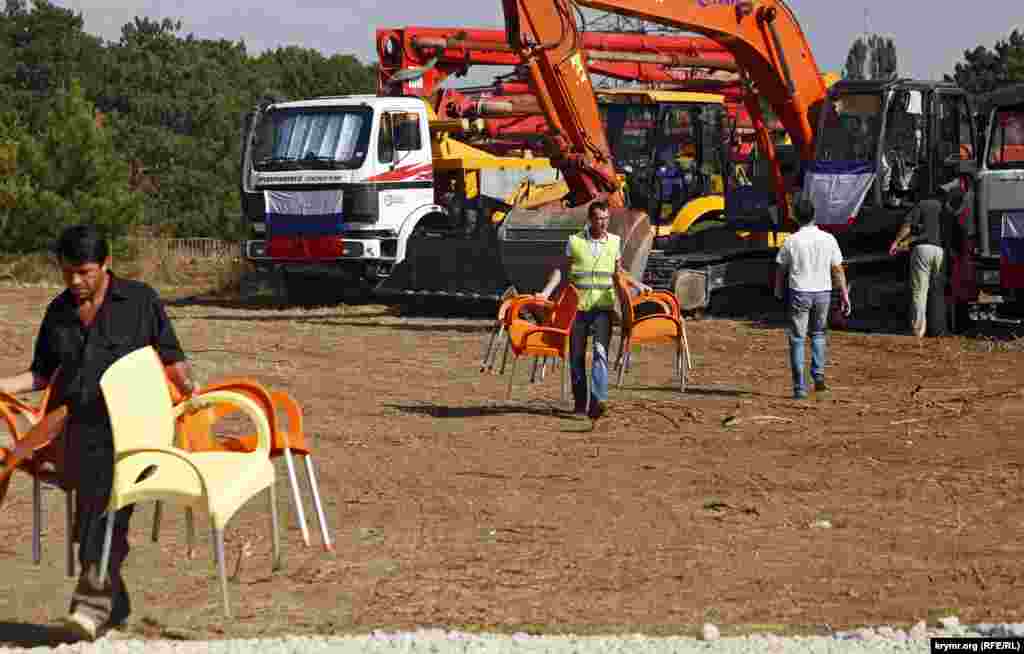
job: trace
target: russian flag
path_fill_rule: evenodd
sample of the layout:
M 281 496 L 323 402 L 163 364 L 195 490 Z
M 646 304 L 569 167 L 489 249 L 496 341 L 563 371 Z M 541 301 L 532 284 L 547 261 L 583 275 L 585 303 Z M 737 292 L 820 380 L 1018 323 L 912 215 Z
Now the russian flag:
M 815 207 L 815 219 L 818 226 L 835 231 L 846 229 L 852 226 L 869 190 L 876 179 L 877 173 L 873 163 L 864 161 L 814 161 L 807 166 L 804 182 L 804 195 Z
M 337 189 L 324 190 L 280 191 L 264 190 L 268 244 L 268 255 L 273 258 L 298 259 L 333 259 L 341 256 L 343 251 L 341 234 L 344 225 L 342 203 L 344 191 Z
M 1016 211 L 1014 212 L 1004 212 L 1002 219 L 1000 246 L 1000 277 L 1001 285 L 1005 288 L 1024 288 L 1024 211 Z

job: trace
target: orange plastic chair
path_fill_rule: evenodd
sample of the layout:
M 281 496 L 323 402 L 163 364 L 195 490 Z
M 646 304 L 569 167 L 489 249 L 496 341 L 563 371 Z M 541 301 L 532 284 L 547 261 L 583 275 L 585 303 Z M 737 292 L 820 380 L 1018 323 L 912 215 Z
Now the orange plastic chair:
M 511 398 L 516 363 L 520 356 L 547 357 L 560 359 L 562 366 L 561 399 L 566 401 L 569 369 L 568 362 L 571 329 L 578 310 L 578 290 L 571 284 L 567 284 L 563 289 L 553 308 L 549 322 L 540 325 L 521 319 L 513 319 L 508 327 L 509 347 L 514 355 L 508 386 L 507 397 Z
M 324 549 L 329 551 L 334 549 L 328 530 L 311 454 L 305 438 L 302 409 L 293 397 L 284 391 L 268 391 L 256 381 L 244 378 L 232 378 L 205 385 L 198 394 L 225 390 L 242 393 L 257 402 L 266 413 L 272 436 L 271 459 L 284 455 L 297 518 L 305 545 L 310 546 L 309 531 L 292 455 L 303 456 L 306 474 L 316 512 Z M 215 440 L 210 429 L 217 421 L 239 410 L 236 405 L 222 404 L 179 418 L 178 427 L 181 448 L 194 452 L 228 451 L 249 452 L 256 450 L 257 434 Z M 174 406 L 185 399 L 170 381 L 168 385 Z M 287 428 L 283 427 L 278 417 L 279 412 L 287 419 Z M 158 528 L 155 523 L 153 541 L 157 539 Z M 191 534 L 191 519 L 188 526 Z
M 621 310 L 620 345 L 614 368 L 618 371 L 617 386 L 621 386 L 624 374 L 631 362 L 631 347 L 635 344 L 667 342 L 676 344 L 676 354 L 674 371 L 679 377 L 679 389 L 684 392 L 690 368 L 690 357 L 684 319 L 681 314 L 678 301 L 673 294 L 663 291 L 642 293 L 635 297 L 631 295 L 622 275 L 614 275 L 614 283 Z M 638 309 L 643 305 L 653 302 L 659 310 L 654 313 L 638 316 Z
M 73 528 L 74 514 L 74 492 L 73 483 L 65 473 L 65 441 L 61 437 L 66 416 L 66 407 L 54 408 L 48 406 L 50 401 L 50 385 L 44 391 L 38 405 L 34 406 L 6 393 L 0 393 L 0 414 L 13 441 L 17 442 L 35 437 L 33 430 L 48 432 L 47 443 L 36 449 L 31 459 L 20 461 L 10 460 L 10 451 L 0 447 L 0 455 L 4 459 L 5 469 L 0 474 L 0 504 L 5 498 L 14 469 L 20 470 L 31 476 L 33 481 L 33 518 L 32 543 L 33 561 L 35 565 L 41 565 L 42 541 L 42 492 L 44 484 L 65 491 L 67 545 L 66 550 L 66 575 L 74 578 L 76 569 Z M 44 424 L 44 417 L 48 418 L 49 424 Z
M 499 374 L 504 374 L 507 360 L 509 346 L 507 336 L 509 326 L 513 320 L 520 319 L 524 312 L 529 312 L 534 315 L 547 316 L 554 305 L 551 301 L 542 299 L 533 294 L 517 294 L 506 298 L 501 303 L 481 365 L 481 373 L 493 371 L 497 352 L 497 346 L 505 335 L 504 347 L 501 366 Z

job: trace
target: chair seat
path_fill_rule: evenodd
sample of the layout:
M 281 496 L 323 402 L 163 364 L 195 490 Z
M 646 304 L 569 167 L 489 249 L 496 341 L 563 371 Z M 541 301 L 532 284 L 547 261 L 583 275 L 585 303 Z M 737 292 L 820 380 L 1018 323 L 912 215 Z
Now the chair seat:
M 637 319 L 633 324 L 630 333 L 630 339 L 633 344 L 639 344 L 651 342 L 674 342 L 679 339 L 682 331 L 681 323 L 677 320 L 666 315 L 654 315 Z
M 231 452 L 209 452 L 193 453 L 173 448 L 126 452 L 118 458 L 115 470 L 120 478 L 141 480 L 126 488 L 118 483 L 119 490 L 116 509 L 141 501 L 164 501 L 195 508 L 207 508 L 214 522 L 222 528 L 231 516 L 226 512 L 235 510 L 240 503 L 239 499 L 250 497 L 274 482 L 274 468 L 270 458 L 250 457 Z M 208 494 L 207 488 L 217 489 L 215 494 Z
M 284 454 L 286 440 L 292 453 L 307 456 L 312 452 L 306 445 L 303 434 L 279 429 L 274 437 L 270 455 L 273 459 Z M 235 452 L 251 452 L 256 449 L 258 436 L 254 433 L 243 436 L 219 439 L 220 449 Z M 219 448 L 215 446 L 207 449 L 214 452 Z

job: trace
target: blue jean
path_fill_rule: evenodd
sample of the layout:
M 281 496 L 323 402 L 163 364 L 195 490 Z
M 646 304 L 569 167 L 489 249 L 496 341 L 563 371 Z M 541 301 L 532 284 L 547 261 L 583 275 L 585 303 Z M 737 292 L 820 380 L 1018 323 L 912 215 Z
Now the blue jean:
M 570 340 L 571 380 L 575 406 L 578 411 L 587 404 L 586 357 L 586 347 L 588 336 L 593 338 L 593 350 L 590 391 L 592 406 L 595 401 L 606 402 L 608 397 L 608 350 L 611 338 L 611 311 L 599 309 L 578 312 L 573 323 Z
M 831 298 L 831 291 L 812 292 L 800 291 L 790 291 L 788 307 L 790 358 L 794 393 L 806 393 L 804 382 L 804 344 L 809 331 L 811 339 L 811 375 L 814 380 L 824 380 L 827 352 L 826 334 Z

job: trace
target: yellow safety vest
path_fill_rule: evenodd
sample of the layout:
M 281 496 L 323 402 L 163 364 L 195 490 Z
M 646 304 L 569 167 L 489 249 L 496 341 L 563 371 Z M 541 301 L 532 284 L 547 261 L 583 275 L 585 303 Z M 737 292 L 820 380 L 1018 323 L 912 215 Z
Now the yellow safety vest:
M 612 309 L 616 301 L 613 285 L 613 277 L 616 262 L 620 255 L 620 237 L 609 233 L 606 240 L 601 242 L 596 257 L 592 249 L 592 242 L 585 231 L 570 236 L 569 243 L 572 262 L 569 273 L 570 280 L 579 291 L 578 310 L 585 311 L 596 309 Z

